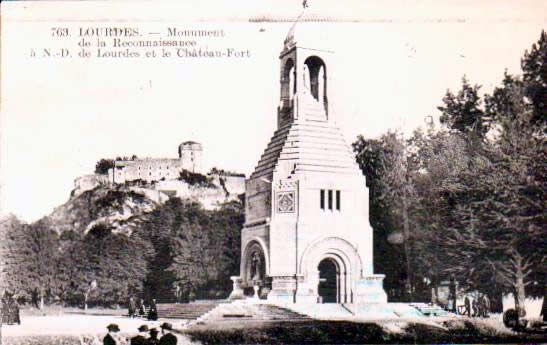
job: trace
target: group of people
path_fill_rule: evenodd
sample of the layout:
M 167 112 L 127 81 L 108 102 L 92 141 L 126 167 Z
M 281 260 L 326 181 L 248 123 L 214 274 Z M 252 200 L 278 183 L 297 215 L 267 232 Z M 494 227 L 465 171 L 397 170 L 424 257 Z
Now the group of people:
M 1 320 L 2 324 L 21 324 L 20 317 L 20 313 L 19 306 L 14 296 L 6 292 L 5 292 L 2 298 L 1 313 Z
M 161 330 L 161 337 L 158 337 L 160 332 L 155 328 L 149 329 L 148 325 L 143 325 L 138 328 L 138 334 L 128 340 L 130 345 L 177 345 L 177 337 L 172 332 L 173 329 L 170 323 L 165 322 L 160 326 Z M 120 330 L 118 324 L 111 324 L 107 326 L 108 332 L 103 339 L 103 345 L 118 345 L 126 342 L 117 334 Z
M 149 320 L 158 320 L 158 315 L 156 301 L 155 299 L 152 299 L 150 306 L 147 313 L 145 302 L 144 304 L 144 299 L 141 298 L 137 304 L 132 296 L 130 298 L 128 304 L 128 316 L 132 318 L 137 317 L 137 315 L 144 318 L 145 316 Z
M 464 300 L 464 305 L 465 309 L 463 314 L 469 317 L 482 317 L 486 318 L 489 317 L 490 303 L 488 297 L 484 295 L 480 295 L 478 298 L 474 298 L 471 302 L 467 295 Z

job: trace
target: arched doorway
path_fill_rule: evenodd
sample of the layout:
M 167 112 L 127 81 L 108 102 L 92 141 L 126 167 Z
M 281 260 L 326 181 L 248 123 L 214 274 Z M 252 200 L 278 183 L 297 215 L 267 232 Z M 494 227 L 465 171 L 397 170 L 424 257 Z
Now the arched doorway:
M 250 287 L 255 285 L 262 286 L 265 284 L 266 272 L 266 261 L 263 249 L 259 243 L 255 241 L 251 241 L 247 247 L 244 258 L 245 262 L 244 265 L 243 276 L 245 284 Z
M 329 258 L 325 258 L 320 262 L 318 266 L 319 276 L 319 280 L 318 293 L 321 299 L 322 303 L 340 303 L 340 269 L 338 265 L 334 260 Z

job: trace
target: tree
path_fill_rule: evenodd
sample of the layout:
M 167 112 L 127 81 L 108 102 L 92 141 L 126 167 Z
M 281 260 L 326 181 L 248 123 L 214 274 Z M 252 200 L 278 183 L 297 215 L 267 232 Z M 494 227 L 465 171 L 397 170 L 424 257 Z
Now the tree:
M 525 84 L 517 77 L 506 75 L 502 86 L 494 91 L 492 96 L 487 96 L 489 110 L 494 116 L 497 133 L 492 140 L 486 141 L 471 159 L 470 167 L 460 174 L 457 193 L 466 197 L 457 202 L 453 211 L 454 221 L 448 229 L 447 252 L 455 262 L 466 263 L 452 268 L 473 287 L 481 291 L 484 277 L 492 277 L 506 291 L 514 293 L 517 306 L 522 308 L 527 286 L 537 285 L 542 289 L 545 284 L 545 275 L 536 273 L 545 271 L 546 245 L 544 225 L 547 221 L 547 217 L 544 213 L 547 187 L 546 178 L 547 174 L 545 140 L 545 126 L 538 126 L 535 121 L 536 111 L 532 102 L 527 101 Z
M 440 281 L 449 279 L 451 273 L 446 269 L 459 263 L 455 262 L 448 262 L 443 246 L 446 233 L 445 228 L 452 220 L 452 211 L 454 203 L 461 196 L 451 192 L 452 187 L 457 190 L 457 179 L 461 172 L 467 170 L 469 152 L 468 151 L 468 144 L 460 132 L 438 131 L 431 125 L 426 132 L 419 130 L 415 132 L 408 142 L 410 155 L 409 160 L 415 172 L 413 176 L 416 194 L 414 209 L 414 216 L 416 224 L 414 247 L 416 254 L 416 273 L 429 281 L 432 288 L 436 290 Z
M 84 298 L 84 303 L 88 296 L 90 301 L 95 304 L 110 305 L 124 303 L 132 293 L 143 291 L 143 285 L 148 269 L 148 260 L 151 254 L 150 244 L 134 236 L 129 237 L 123 234 L 113 233 L 111 228 L 106 224 L 99 223 L 93 226 L 90 230 L 74 248 L 80 254 L 72 263 L 75 271 L 73 275 L 73 283 L 77 294 Z M 90 289 L 90 284 L 95 281 L 96 289 Z
M 462 87 L 456 96 L 449 89 L 443 99 L 443 105 L 437 108 L 441 111 L 440 122 L 449 128 L 463 133 L 471 135 L 475 138 L 482 139 L 489 128 L 489 120 L 482 108 L 482 101 L 479 95 L 480 85 L 471 86 L 465 76 L 462 79 Z
M 524 94 L 531 101 L 533 108 L 533 115 L 531 119 L 532 123 L 542 126 L 545 126 L 547 119 L 547 34 L 543 29 L 537 44 L 533 44 L 530 50 L 525 52 L 521 62 L 521 67 L 523 72 Z
M 397 290 L 401 290 L 401 280 L 405 280 L 406 286 L 407 299 L 412 300 L 415 289 L 415 281 L 412 247 L 413 237 L 412 230 L 414 226 L 412 218 L 412 211 L 413 199 L 416 195 L 414 188 L 411 167 L 407 158 L 406 144 L 399 134 L 389 132 L 377 140 L 365 140 L 361 135 L 352 147 L 357 154 L 357 161 L 366 176 L 371 191 L 370 216 L 371 224 L 381 236 L 375 236 L 375 253 L 382 254 L 383 259 L 388 259 L 383 254 L 396 248 L 392 244 L 401 244 L 404 252 L 403 259 L 405 263 L 405 270 L 396 273 L 399 281 L 388 281 L 386 285 L 390 285 Z M 389 268 L 385 265 L 380 264 L 381 268 Z M 397 251 L 391 253 L 397 255 Z M 377 264 L 382 260 L 376 260 Z
M 22 228 L 20 232 L 13 234 L 11 252 L 16 261 L 17 265 L 15 266 L 16 272 L 12 272 L 13 284 L 20 296 L 26 299 L 30 299 L 38 308 L 42 309 L 45 302 L 51 302 L 58 292 L 57 268 L 55 264 L 58 258 L 58 236 L 56 232 L 52 230 L 47 220 L 41 220 L 31 225 L 27 225 Z
M 108 174 L 108 170 L 114 167 L 114 160 L 110 159 L 100 159 L 96 164 L 95 169 L 95 173 L 104 175 Z

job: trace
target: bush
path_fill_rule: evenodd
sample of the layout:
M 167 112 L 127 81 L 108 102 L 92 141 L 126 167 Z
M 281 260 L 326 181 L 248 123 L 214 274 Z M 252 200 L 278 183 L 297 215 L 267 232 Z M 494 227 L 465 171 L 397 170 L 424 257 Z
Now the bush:
M 101 159 L 96 163 L 95 172 L 95 173 L 104 175 L 108 174 L 108 171 L 109 169 L 114 167 L 114 160 L 110 159 Z
M 190 185 L 197 185 L 202 187 L 211 188 L 215 188 L 217 187 L 213 184 L 211 179 L 206 176 L 199 173 L 194 173 L 184 169 L 180 172 L 179 180 L 184 181 Z

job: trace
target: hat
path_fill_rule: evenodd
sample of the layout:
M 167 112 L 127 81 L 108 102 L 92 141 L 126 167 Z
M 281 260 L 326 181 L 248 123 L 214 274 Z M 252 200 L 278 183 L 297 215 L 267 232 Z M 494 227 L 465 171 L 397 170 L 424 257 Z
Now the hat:
M 172 330 L 172 324 L 165 322 L 159 326 L 163 329 Z
M 139 327 L 138 330 L 140 332 L 148 332 L 149 330 L 148 326 L 147 325 L 143 325 Z
M 155 328 L 151 328 L 153 329 L 150 329 L 149 333 L 152 334 L 157 334 L 160 332 Z
M 108 330 L 114 332 L 119 332 L 120 330 L 118 325 L 116 324 L 109 324 L 107 327 Z

